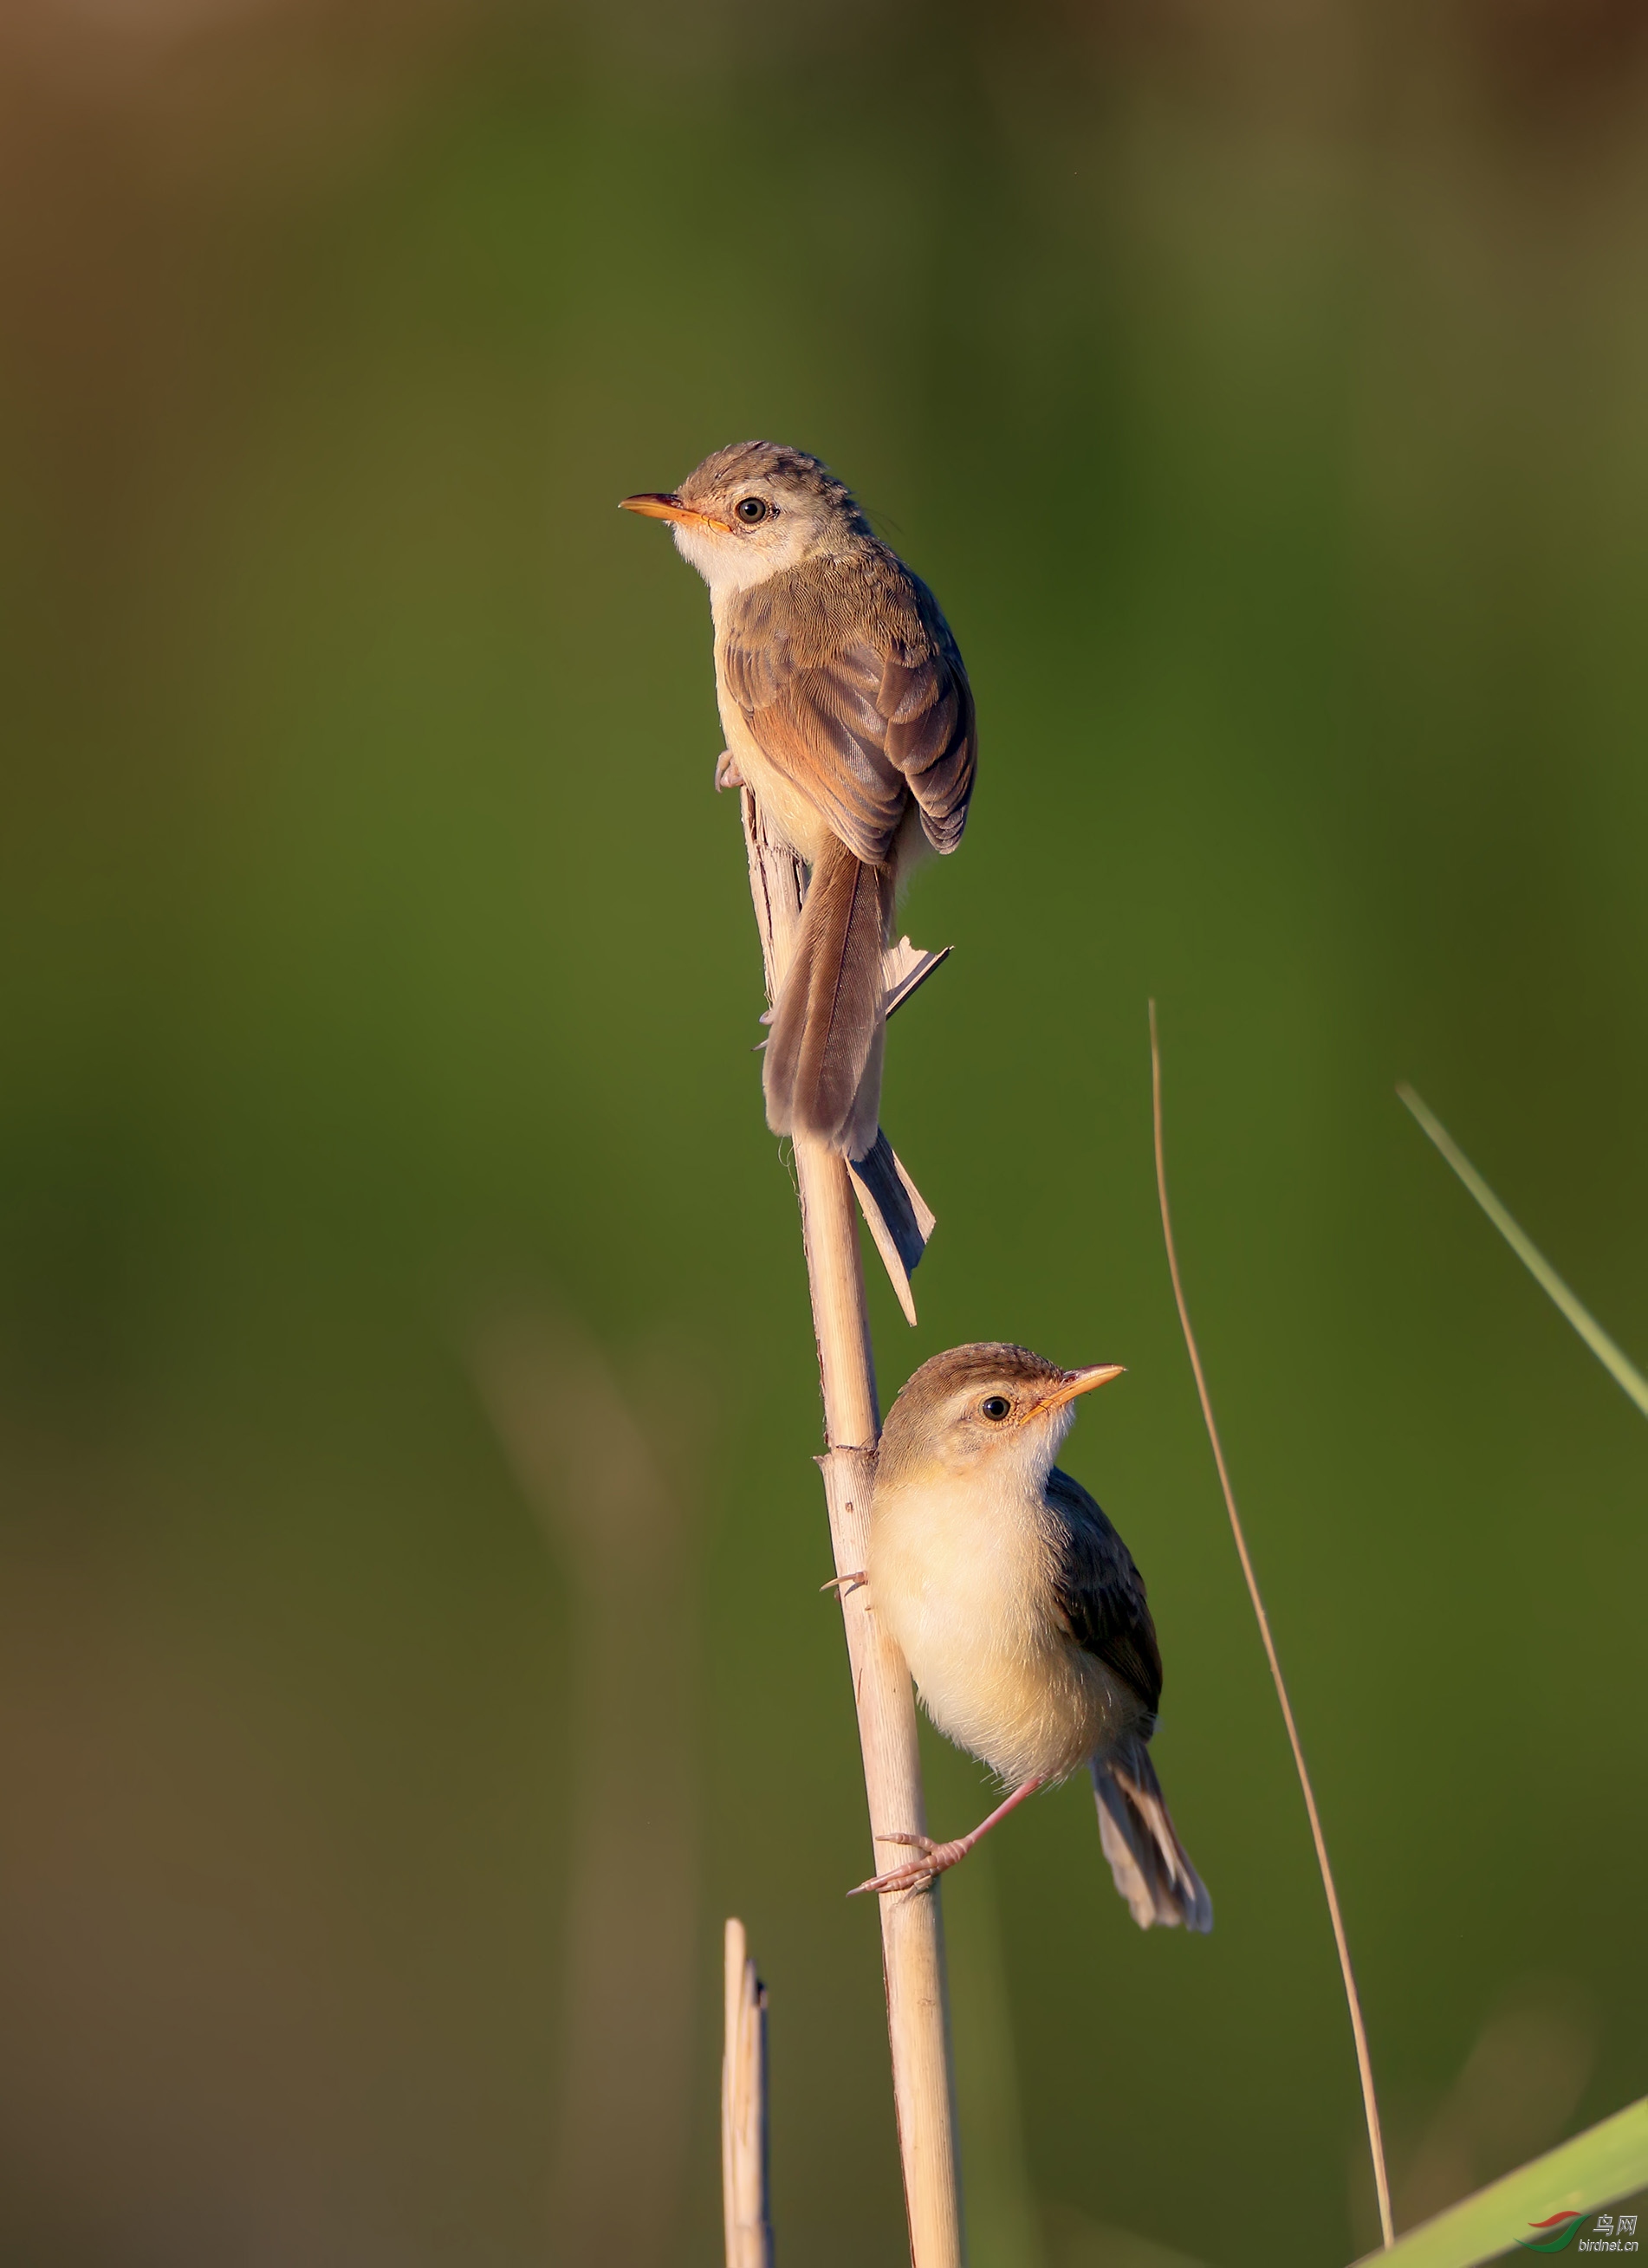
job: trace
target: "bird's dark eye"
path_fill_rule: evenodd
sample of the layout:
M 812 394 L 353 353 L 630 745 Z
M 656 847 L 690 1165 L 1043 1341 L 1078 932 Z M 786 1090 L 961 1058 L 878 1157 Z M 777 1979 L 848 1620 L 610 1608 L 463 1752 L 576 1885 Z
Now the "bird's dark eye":
M 1001 1423 L 1009 1416 L 1012 1405 L 1007 1397 L 998 1395 L 993 1395 L 984 1399 L 979 1406 L 981 1417 L 993 1423 Z
M 751 495 L 740 499 L 735 508 L 737 518 L 746 525 L 752 526 L 761 523 L 769 514 L 769 505 L 762 497 Z

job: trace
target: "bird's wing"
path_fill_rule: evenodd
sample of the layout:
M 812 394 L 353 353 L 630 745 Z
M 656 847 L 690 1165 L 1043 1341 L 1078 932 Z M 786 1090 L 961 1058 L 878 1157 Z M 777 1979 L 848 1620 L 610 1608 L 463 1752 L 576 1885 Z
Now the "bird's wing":
M 958 652 L 932 595 L 892 555 L 878 548 L 845 559 L 808 563 L 743 592 L 731 603 L 719 644 L 723 688 L 742 711 L 762 754 L 816 806 L 856 857 L 873 865 L 888 862 L 912 795 L 929 842 L 942 854 L 960 841 L 977 764 L 973 702 Z
M 1153 1716 L 1158 1706 L 1163 1680 L 1161 1659 L 1143 1582 L 1123 1541 L 1095 1500 L 1073 1477 L 1055 1468 L 1049 1475 L 1046 1488 L 1055 1551 L 1054 1587 L 1059 1607 L 1074 1642 L 1103 1660 L 1137 1693 Z

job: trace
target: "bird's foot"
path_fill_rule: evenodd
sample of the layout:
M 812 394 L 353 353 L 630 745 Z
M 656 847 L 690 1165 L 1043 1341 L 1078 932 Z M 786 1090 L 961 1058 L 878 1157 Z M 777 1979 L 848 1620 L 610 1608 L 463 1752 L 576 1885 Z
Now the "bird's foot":
M 725 748 L 717 758 L 714 775 L 714 786 L 717 793 L 741 787 L 746 784 L 733 752 Z
M 929 1887 L 941 1873 L 958 1863 L 972 1850 L 974 1837 L 942 1844 L 922 1834 L 898 1833 L 877 1837 L 878 1841 L 897 1843 L 914 1847 L 921 1855 L 899 1867 L 871 1878 L 855 1887 L 848 1895 L 881 1894 Z
M 821 1593 L 835 1591 L 843 1601 L 854 1589 L 864 1586 L 868 1580 L 864 1570 L 854 1572 L 837 1575 L 820 1586 Z

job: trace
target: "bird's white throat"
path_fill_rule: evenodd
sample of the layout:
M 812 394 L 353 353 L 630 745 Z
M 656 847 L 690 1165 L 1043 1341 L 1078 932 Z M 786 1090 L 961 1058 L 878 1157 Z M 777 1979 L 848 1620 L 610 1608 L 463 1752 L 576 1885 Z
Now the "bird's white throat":
M 814 533 L 804 519 L 797 516 L 769 528 L 759 541 L 689 522 L 674 522 L 670 532 L 681 555 L 709 585 L 713 604 L 751 588 L 802 563 L 814 549 Z

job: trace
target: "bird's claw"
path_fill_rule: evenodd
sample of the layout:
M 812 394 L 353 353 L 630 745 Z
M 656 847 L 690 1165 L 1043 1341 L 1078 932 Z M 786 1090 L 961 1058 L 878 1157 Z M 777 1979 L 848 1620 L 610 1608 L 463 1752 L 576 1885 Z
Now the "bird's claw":
M 848 1895 L 882 1894 L 929 1887 L 938 1875 L 964 1859 L 972 1845 L 966 1841 L 939 1843 L 923 1834 L 890 1833 L 876 1837 L 878 1842 L 891 1842 L 914 1847 L 922 1855 L 899 1867 L 871 1878 L 855 1887 Z
M 736 760 L 731 749 L 724 749 L 717 758 L 714 775 L 714 787 L 718 793 L 736 788 L 741 788 L 746 784 L 739 769 Z
M 820 1586 L 821 1594 L 836 1591 L 842 1601 L 855 1588 L 863 1587 L 868 1581 L 867 1574 L 863 1570 L 852 1572 L 839 1574 Z

